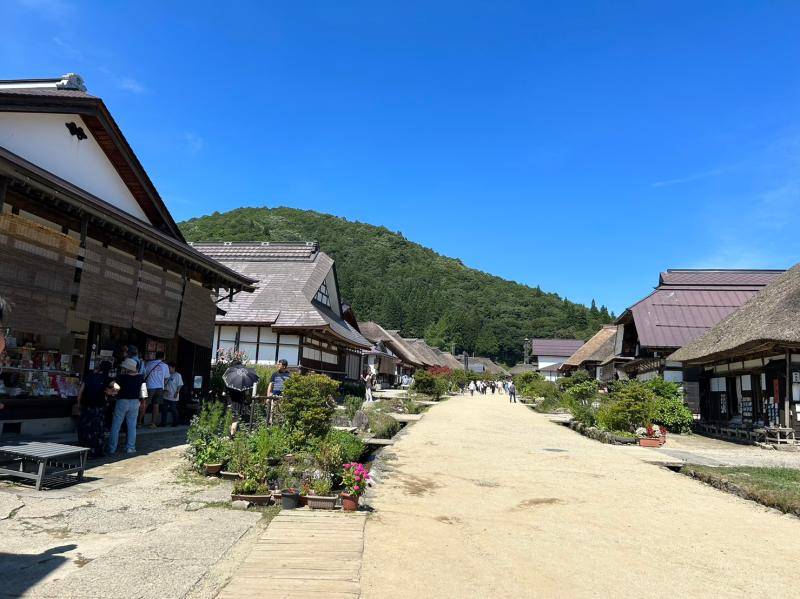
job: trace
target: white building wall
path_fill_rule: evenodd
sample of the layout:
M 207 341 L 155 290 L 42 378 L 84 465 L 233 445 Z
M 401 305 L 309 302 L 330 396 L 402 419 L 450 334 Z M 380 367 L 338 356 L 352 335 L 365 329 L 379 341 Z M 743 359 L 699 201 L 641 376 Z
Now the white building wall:
M 6 113 L 0 113 L 0 146 L 57 176 L 94 195 L 144 222 L 151 223 L 79 115 L 35 113 Z M 69 132 L 65 125 L 69 122 L 73 122 L 84 130 L 88 138 L 80 141 Z
M 568 357 L 558 356 L 544 356 L 538 356 L 538 368 L 540 369 L 550 365 L 563 363 Z

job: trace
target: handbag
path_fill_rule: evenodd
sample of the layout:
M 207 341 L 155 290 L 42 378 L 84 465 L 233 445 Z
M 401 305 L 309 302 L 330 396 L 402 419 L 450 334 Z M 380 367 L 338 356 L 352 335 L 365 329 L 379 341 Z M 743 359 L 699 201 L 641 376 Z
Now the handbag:
M 147 387 L 145 382 L 144 381 L 141 385 L 140 390 L 140 400 L 144 400 L 148 398 L 148 396 Z

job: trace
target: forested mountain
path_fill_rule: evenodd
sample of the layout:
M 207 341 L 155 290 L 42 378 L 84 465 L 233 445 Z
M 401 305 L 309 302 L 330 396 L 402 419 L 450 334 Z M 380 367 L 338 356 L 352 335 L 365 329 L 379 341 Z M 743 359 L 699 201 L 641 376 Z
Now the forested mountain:
M 524 336 L 586 339 L 613 318 L 604 307 L 588 307 L 562 299 L 559 295 L 505 280 L 467 267 L 459 260 L 442 256 L 385 228 L 346 220 L 332 215 L 281 207 L 277 208 L 243 208 L 192 219 L 179 224 L 188 241 L 318 241 L 322 250 L 334 258 L 343 298 L 350 302 L 359 320 L 374 320 L 389 329 L 399 329 L 404 336 L 421 337 L 440 348 L 472 352 L 511 364 L 520 361 Z

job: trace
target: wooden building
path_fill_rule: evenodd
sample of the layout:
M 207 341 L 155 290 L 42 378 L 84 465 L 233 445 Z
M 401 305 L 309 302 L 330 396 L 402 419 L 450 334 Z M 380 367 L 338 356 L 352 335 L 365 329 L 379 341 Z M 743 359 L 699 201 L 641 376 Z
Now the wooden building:
M 192 243 L 195 249 L 235 271 L 258 281 L 258 289 L 252 294 L 237 297 L 225 309 L 225 314 L 217 316 L 214 338 L 214 356 L 219 350 L 236 349 L 245 352 L 252 363 L 271 365 L 284 358 L 292 369 L 322 373 L 338 379 L 357 379 L 361 376 L 362 351 L 371 349 L 372 345 L 348 319 L 341 298 L 333 259 L 321 251 L 317 243 L 219 242 Z
M 73 74 L 54 79 L 0 81 L 0 294 L 8 305 L 0 316 L 0 332 L 6 349 L 0 353 L 0 428 L 0 434 L 34 434 L 72 430 L 70 414 L 82 378 L 103 359 L 118 364 L 129 344 L 136 345 L 145 359 L 162 349 L 169 360 L 176 360 L 190 394 L 195 375 L 207 385 L 218 288 L 229 289 L 231 294 L 253 289 L 253 281 L 189 247 L 149 178 L 102 99 L 88 94 L 81 78 Z
M 601 364 L 614 354 L 618 329 L 618 325 L 604 325 L 596 334 L 585 343 L 563 363 L 558 367 L 562 374 L 568 375 L 578 370 L 584 370 L 594 379 L 603 380 Z
M 618 363 L 628 377 L 643 380 L 661 376 L 666 380 L 684 384 L 689 407 L 698 412 L 698 370 L 684 368 L 680 363 L 667 358 L 678 349 L 695 340 L 754 296 L 783 272 L 779 270 L 699 270 L 671 269 L 660 274 L 659 283 L 653 292 L 623 312 L 615 323 L 622 327 L 622 333 L 617 335 L 615 353 L 620 359 Z
M 585 341 L 577 339 L 543 339 L 535 338 L 531 340 L 531 347 L 532 361 L 535 365 L 537 370 L 548 381 L 554 382 L 562 376 L 559 367 L 583 345 Z
M 417 368 L 422 366 L 421 362 L 398 336 L 391 333 L 374 321 L 359 322 L 359 330 L 364 337 L 373 344 L 372 349 L 363 351 L 364 361 L 364 366 L 377 377 L 380 384 L 385 385 L 398 385 L 403 374 L 411 376 Z
M 701 428 L 713 434 L 742 439 L 776 441 L 793 435 L 793 431 L 800 430 L 798 411 L 800 407 L 800 264 L 777 278 L 748 301 L 701 336 L 670 355 L 668 359 L 699 370 Z

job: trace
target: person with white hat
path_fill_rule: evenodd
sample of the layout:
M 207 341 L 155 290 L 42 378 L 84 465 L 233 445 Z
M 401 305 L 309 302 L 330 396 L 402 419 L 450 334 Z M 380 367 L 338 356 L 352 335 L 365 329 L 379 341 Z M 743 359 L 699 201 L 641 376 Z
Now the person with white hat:
M 141 396 L 145 377 L 138 372 L 138 365 L 134 359 L 129 357 L 122 360 L 119 368 L 120 372 L 116 379 L 120 388 L 117 394 L 117 400 L 114 410 L 108 446 L 108 455 L 116 452 L 119 434 L 123 421 L 126 421 L 127 435 L 125 453 L 130 454 L 135 453 L 136 429 L 137 417 L 139 412 Z

